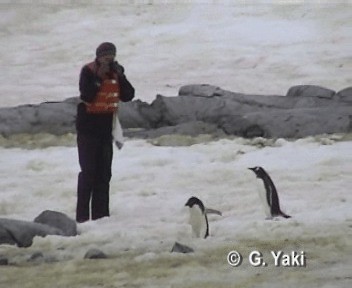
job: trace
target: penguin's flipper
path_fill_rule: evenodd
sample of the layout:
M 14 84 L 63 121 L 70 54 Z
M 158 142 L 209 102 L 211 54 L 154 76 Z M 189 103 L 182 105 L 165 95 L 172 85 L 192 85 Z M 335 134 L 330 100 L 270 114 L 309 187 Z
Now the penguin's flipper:
M 215 214 L 221 216 L 222 216 L 222 212 L 221 211 L 209 208 L 206 208 L 205 211 L 206 214 Z

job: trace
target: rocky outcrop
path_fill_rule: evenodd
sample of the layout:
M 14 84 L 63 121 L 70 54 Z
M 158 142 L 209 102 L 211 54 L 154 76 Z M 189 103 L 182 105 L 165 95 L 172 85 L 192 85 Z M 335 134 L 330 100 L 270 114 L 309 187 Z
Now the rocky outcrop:
M 4 136 L 23 133 L 33 134 L 38 133 L 50 133 L 56 135 L 61 135 L 72 132 L 74 131 L 76 108 L 78 102 L 78 98 L 69 98 L 62 102 L 45 102 L 38 105 L 23 105 L 16 107 L 4 108 L 0 108 L 0 134 Z
M 56 228 L 41 224 L 27 221 L 23 221 L 11 219 L 5 219 L 1 218 L 0 221 L 0 244 L 5 244 L 16 245 L 19 247 L 28 247 L 32 245 L 33 239 L 35 236 L 39 236 L 44 237 L 48 235 L 62 235 L 62 231 Z
M 336 99 L 337 97 L 338 101 L 344 102 L 350 105 L 352 105 L 352 87 L 349 87 L 340 91 L 336 94 Z
M 337 94 L 331 90 L 316 86 L 296 86 L 289 89 L 287 96 L 269 95 L 248 95 L 226 91 L 214 86 L 204 85 L 189 85 L 181 88 L 177 97 L 168 97 L 158 96 L 151 106 L 156 110 L 155 114 L 160 116 L 156 122 L 151 119 L 147 119 L 151 122 L 150 126 L 157 128 L 152 131 L 135 132 L 136 134 L 154 137 L 162 135 L 169 132 L 190 135 L 189 131 L 185 133 L 184 128 L 198 123 L 191 131 L 195 134 L 200 134 L 204 131 L 211 131 L 221 135 L 220 131 L 229 135 L 236 135 L 244 137 L 279 137 L 296 138 L 326 133 L 352 132 L 352 108 L 348 101 L 348 88 Z
M 171 134 L 179 134 L 195 136 L 201 134 L 212 134 L 220 136 L 225 134 L 246 137 L 279 137 L 296 138 L 325 133 L 347 133 L 352 131 L 352 86 L 337 92 L 330 89 L 311 85 L 302 85 L 291 87 L 285 96 L 279 95 L 249 95 L 227 91 L 215 86 L 205 85 L 188 85 L 180 88 L 178 96 L 168 97 L 157 95 L 156 99 L 150 104 L 138 100 L 127 103 L 121 103 L 119 115 L 126 136 L 148 138 Z M 43 103 L 39 105 L 25 105 L 16 107 L 0 109 L 0 135 L 7 136 L 20 133 L 49 133 L 57 135 L 68 133 L 75 133 L 75 125 L 76 106 L 79 101 L 79 98 L 71 98 L 61 102 Z
M 28 247 L 32 245 L 34 236 L 38 236 L 44 237 L 48 235 L 73 236 L 77 234 L 77 230 L 73 232 L 74 221 L 62 213 L 50 211 L 51 212 L 46 211 L 37 217 L 35 222 L 26 221 L 11 219 L 0 218 L 0 245 L 3 244 L 17 245 L 19 247 Z
M 296 85 L 298 86 L 294 86 L 289 89 L 286 95 L 288 97 L 314 97 L 332 99 L 336 93 L 336 92 L 330 89 L 325 88 L 317 86 L 307 85 Z
M 43 224 L 60 229 L 61 230 L 63 235 L 66 236 L 76 236 L 77 234 L 77 225 L 75 221 L 63 213 L 55 211 L 45 210 L 47 211 L 44 211 L 38 216 L 34 219 L 34 222 Z

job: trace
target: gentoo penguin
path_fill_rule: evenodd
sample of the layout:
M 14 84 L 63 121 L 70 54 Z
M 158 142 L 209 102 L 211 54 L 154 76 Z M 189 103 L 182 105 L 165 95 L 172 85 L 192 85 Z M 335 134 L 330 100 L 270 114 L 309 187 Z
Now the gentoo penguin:
M 289 218 L 292 216 L 287 215 L 281 211 L 279 203 L 279 200 L 276 188 L 272 180 L 266 171 L 261 167 L 256 167 L 252 168 L 247 168 L 251 170 L 256 174 L 257 178 L 261 179 L 263 181 L 265 190 L 261 189 L 259 189 L 259 195 L 264 207 L 267 218 L 271 219 L 274 217 L 281 216 L 285 218 Z
M 194 237 L 201 238 L 207 238 L 209 235 L 209 227 L 208 220 L 205 208 L 201 200 L 196 197 L 192 197 L 190 198 L 189 198 L 186 204 L 184 205 L 189 207 L 190 214 L 189 223 L 191 225 L 192 229 L 192 233 Z

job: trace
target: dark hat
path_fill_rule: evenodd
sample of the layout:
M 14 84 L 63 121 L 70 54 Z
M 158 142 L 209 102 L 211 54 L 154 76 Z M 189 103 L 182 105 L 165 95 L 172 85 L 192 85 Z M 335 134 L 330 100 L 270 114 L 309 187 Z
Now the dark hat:
M 97 47 L 96 52 L 96 56 L 97 58 L 108 55 L 112 55 L 115 56 L 116 54 L 116 48 L 114 44 L 109 42 L 104 42 Z

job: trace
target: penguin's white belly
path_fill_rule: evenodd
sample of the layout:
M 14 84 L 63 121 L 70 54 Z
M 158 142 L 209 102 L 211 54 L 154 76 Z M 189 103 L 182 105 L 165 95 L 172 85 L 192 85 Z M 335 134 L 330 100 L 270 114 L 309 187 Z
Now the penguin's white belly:
M 199 238 L 204 236 L 206 232 L 206 224 L 205 217 L 202 212 L 197 206 L 194 206 L 188 210 L 190 210 L 189 224 L 190 224 L 192 228 L 192 232 L 193 236 Z
M 259 198 L 263 208 L 264 212 L 266 216 L 266 217 L 271 218 L 271 209 L 267 201 L 266 190 L 264 184 L 262 180 L 258 180 L 257 183 L 257 187 Z

